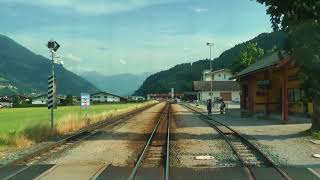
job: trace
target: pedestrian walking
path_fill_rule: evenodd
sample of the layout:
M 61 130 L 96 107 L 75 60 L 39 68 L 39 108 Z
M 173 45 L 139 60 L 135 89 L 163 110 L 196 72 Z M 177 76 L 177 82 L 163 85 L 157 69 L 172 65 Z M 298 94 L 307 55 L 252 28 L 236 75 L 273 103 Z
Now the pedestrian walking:
M 220 110 L 220 114 L 224 114 L 226 106 L 226 105 L 223 99 L 221 97 Z
M 207 108 L 208 114 L 209 116 L 212 112 L 212 102 L 210 98 L 207 102 Z

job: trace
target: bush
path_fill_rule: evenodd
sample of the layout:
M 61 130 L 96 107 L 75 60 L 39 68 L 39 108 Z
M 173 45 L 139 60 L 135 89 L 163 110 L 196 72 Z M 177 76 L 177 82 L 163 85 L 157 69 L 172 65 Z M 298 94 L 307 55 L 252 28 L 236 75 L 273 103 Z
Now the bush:
M 314 139 L 320 140 L 320 132 L 316 133 L 313 133 L 312 136 Z

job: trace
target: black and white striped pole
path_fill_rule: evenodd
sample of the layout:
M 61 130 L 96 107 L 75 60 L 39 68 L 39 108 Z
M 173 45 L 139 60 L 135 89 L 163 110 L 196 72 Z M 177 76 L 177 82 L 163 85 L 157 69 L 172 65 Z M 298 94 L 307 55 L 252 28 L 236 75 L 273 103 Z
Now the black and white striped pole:
M 54 62 L 55 64 L 54 57 L 54 53 L 59 49 L 60 45 L 55 41 L 52 40 L 48 42 L 47 46 L 51 52 L 52 64 L 51 71 L 51 76 L 48 77 L 48 101 L 47 99 L 48 105 L 48 109 L 52 110 L 51 111 L 51 130 L 53 130 L 54 124 L 54 110 L 56 107 L 56 81 L 54 69 Z

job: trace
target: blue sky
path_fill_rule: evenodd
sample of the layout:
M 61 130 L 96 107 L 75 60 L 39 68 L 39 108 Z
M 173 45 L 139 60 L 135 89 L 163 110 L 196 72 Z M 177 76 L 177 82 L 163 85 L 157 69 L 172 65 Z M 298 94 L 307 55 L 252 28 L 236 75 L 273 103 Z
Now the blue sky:
M 155 72 L 169 68 L 177 64 L 207 58 L 209 54 L 205 42 L 215 42 L 213 56 L 217 57 L 224 51 L 241 42 L 246 41 L 263 32 L 272 32 L 271 25 L 264 6 L 251 0 L 89 0 L 0 0 L 0 33 L 8 36 L 38 54 L 49 57 L 49 53 L 45 45 L 48 40 L 53 39 L 61 43 L 61 48 L 58 53 L 64 61 L 66 68 L 78 73 L 85 71 L 95 71 L 105 74 Z

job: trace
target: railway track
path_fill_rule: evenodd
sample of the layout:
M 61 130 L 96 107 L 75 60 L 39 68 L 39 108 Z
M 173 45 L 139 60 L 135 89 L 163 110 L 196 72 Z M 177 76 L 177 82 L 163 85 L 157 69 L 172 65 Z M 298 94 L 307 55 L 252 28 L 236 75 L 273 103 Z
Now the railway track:
M 239 134 L 239 133 L 228 126 L 215 120 L 208 116 L 200 112 L 195 108 L 185 104 L 183 106 L 200 115 L 205 122 L 219 133 L 229 145 L 234 153 L 237 157 L 247 173 L 250 179 L 258 179 L 253 169 L 256 167 L 261 167 L 270 168 L 274 170 L 273 172 L 279 173 L 282 178 L 286 180 L 291 180 L 291 178 L 282 170 L 278 167 L 262 152 L 253 144 L 249 141 L 243 136 Z
M 99 133 L 99 129 L 109 127 L 115 126 L 119 124 L 123 123 L 131 118 L 155 105 L 149 105 L 135 110 L 131 112 L 125 113 L 116 117 L 94 124 L 82 129 L 75 133 L 65 138 L 40 149 L 34 152 L 23 157 L 13 161 L 7 164 L 0 166 L 0 178 L 5 180 L 10 179 L 20 179 L 17 177 L 23 177 L 24 174 L 27 174 L 34 170 L 33 165 L 41 164 L 41 162 L 47 159 L 57 153 L 60 153 L 67 149 L 72 147 L 82 142 L 82 141 Z M 50 166 L 47 167 L 50 168 Z
M 130 180 L 134 180 L 140 168 L 148 168 L 153 167 L 162 168 L 163 175 L 163 179 L 168 180 L 169 178 L 169 162 L 170 156 L 169 158 L 170 138 L 170 103 L 167 103 L 149 137 L 134 166 L 128 179 Z

